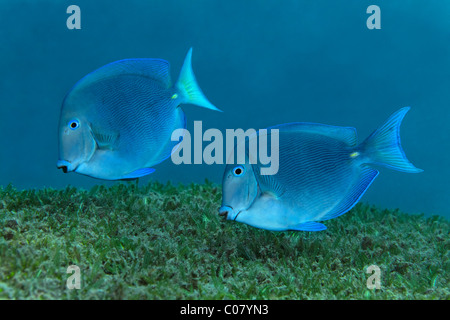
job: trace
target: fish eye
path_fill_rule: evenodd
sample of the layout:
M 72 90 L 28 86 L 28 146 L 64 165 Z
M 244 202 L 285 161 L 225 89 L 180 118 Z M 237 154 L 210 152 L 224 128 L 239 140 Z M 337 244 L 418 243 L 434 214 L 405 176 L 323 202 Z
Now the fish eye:
M 233 171 L 233 175 L 237 177 L 242 175 L 244 172 L 245 171 L 243 166 L 238 166 L 234 168 Z
M 79 121 L 77 120 L 71 120 L 68 125 L 70 129 L 74 130 L 78 128 L 79 126 Z

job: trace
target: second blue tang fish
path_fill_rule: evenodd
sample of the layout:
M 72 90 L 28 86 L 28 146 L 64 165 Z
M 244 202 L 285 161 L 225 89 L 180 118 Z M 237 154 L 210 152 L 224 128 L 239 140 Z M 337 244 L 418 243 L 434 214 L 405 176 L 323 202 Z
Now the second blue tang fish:
M 192 104 L 214 110 L 221 111 L 208 101 L 197 84 L 191 65 L 192 49 L 190 49 L 186 57 L 177 82 L 172 86 L 169 70 L 169 63 L 161 59 L 129 59 L 117 61 L 100 68 L 81 79 L 65 97 L 61 111 L 59 126 L 59 159 L 56 166 L 66 172 L 75 172 L 104 180 L 134 179 L 154 172 L 153 166 L 168 158 L 178 143 L 177 141 L 171 141 L 171 134 L 175 129 L 186 128 L 185 116 L 179 104 Z
M 406 107 L 396 112 L 377 130 L 357 146 L 356 129 L 349 127 L 340 127 L 311 123 L 291 123 L 268 128 L 279 130 L 279 169 L 276 175 L 260 175 L 260 165 L 248 163 L 249 156 L 247 148 L 246 164 L 238 165 L 227 164 L 223 179 L 223 199 L 219 214 L 230 220 L 241 222 L 259 228 L 276 231 L 290 230 L 313 231 L 325 230 L 326 226 L 319 222 L 335 218 L 349 211 L 360 199 L 379 173 L 372 165 L 378 165 L 405 172 L 416 173 L 422 171 L 408 161 L 400 144 L 400 124 L 410 107 Z

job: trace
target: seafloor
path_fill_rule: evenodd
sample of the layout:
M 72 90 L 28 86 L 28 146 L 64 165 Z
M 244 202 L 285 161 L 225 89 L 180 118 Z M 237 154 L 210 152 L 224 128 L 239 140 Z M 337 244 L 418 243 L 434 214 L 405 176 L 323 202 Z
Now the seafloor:
M 241 224 L 223 220 L 217 213 L 221 200 L 221 187 L 207 182 L 202 185 L 177 186 L 154 183 L 138 188 L 133 184 L 119 184 L 111 188 L 95 187 L 89 191 L 69 187 L 63 190 L 48 189 L 19 191 L 10 186 L 0 188 L 0 298 L 7 299 L 450 299 L 450 223 L 442 217 L 404 214 L 398 211 L 389 211 L 362 203 L 343 216 L 326 222 L 328 230 L 316 233 L 304 232 L 273 232 L 257 229 Z M 367 289 L 367 281 L 370 276 L 366 271 L 369 265 L 377 265 L 380 269 L 381 289 Z M 81 289 L 67 289 L 67 279 L 72 275 L 66 271 L 69 265 L 77 265 L 80 269 Z

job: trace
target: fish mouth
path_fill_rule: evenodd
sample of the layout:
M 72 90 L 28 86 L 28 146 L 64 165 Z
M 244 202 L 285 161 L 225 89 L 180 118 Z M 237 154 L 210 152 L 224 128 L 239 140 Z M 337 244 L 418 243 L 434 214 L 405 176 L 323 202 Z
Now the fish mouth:
M 231 206 L 223 206 L 219 208 L 219 216 L 221 216 L 225 218 L 225 220 L 236 220 L 236 219 L 240 212 L 239 212 L 236 214 Z
M 232 209 L 231 208 L 226 206 L 223 206 L 218 209 L 219 213 L 219 216 L 221 216 L 225 218 L 226 221 L 228 214 L 229 211 L 228 208 Z
M 64 173 L 70 172 L 75 170 L 77 168 L 74 168 L 70 162 L 65 160 L 58 160 L 57 163 L 57 167 L 58 169 L 62 169 Z

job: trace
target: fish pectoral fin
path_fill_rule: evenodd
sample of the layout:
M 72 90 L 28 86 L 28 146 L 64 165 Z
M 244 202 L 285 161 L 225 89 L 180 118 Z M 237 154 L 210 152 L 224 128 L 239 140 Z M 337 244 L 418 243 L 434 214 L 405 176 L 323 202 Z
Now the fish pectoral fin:
M 143 168 L 134 171 L 122 177 L 121 180 L 137 179 L 138 178 L 152 173 L 156 170 L 152 168 Z
M 270 194 L 271 195 L 276 198 L 280 198 L 286 191 L 286 188 L 282 186 L 280 182 L 276 179 L 276 175 L 262 175 L 258 173 L 256 176 L 262 193 Z M 254 170 L 259 172 L 259 169 Z
M 317 222 L 310 221 L 308 222 L 304 222 L 289 228 L 289 230 L 304 231 L 311 231 L 313 232 L 318 231 L 322 231 L 327 229 L 327 228 L 324 224 Z
M 278 199 L 279 197 L 277 193 L 276 192 L 267 190 L 267 191 L 262 192 L 262 197 L 270 197 L 274 199 Z
M 96 128 L 91 127 L 91 131 L 94 138 L 97 144 L 99 149 L 104 149 L 113 150 L 116 148 L 118 141 L 120 135 L 118 131 L 110 130 L 104 130 Z

